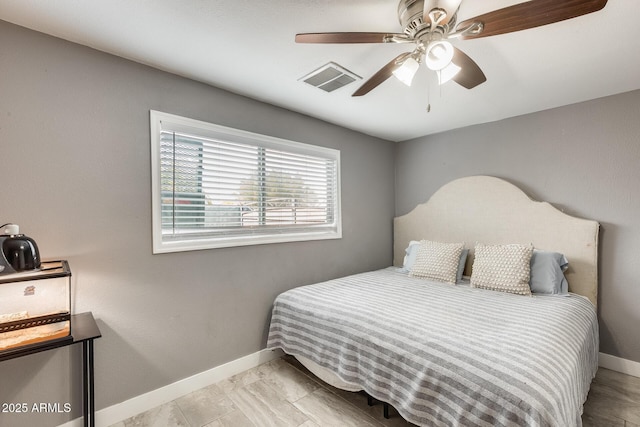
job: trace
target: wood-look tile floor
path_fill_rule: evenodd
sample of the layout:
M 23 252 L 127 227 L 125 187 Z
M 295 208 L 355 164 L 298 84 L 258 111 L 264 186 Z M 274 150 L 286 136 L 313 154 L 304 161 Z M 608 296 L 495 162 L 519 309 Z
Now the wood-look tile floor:
M 389 419 L 383 418 L 383 406 L 379 404 L 369 407 L 365 394 L 345 392 L 332 387 L 315 378 L 293 358 L 285 356 L 179 398 L 173 401 L 118 423 L 111 427 L 181 427 L 254 427 L 271 426 L 275 427 L 372 426 L 379 427 L 412 426 L 391 409 Z M 585 427 L 640 427 L 640 379 L 601 368 L 592 384 L 588 399 L 584 406 L 583 423 Z

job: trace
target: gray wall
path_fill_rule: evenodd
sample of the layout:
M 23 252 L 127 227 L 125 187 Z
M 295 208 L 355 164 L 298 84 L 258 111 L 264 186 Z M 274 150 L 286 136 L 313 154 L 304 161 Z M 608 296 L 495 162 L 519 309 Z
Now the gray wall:
M 599 303 L 601 352 L 640 362 L 640 341 L 637 334 L 640 321 L 640 281 L 637 267 L 640 244 L 640 91 L 623 94 L 492 123 L 469 127 L 399 143 L 396 162 L 396 214 L 403 214 L 425 201 L 442 185 L 456 178 L 473 175 L 490 175 L 503 178 L 520 187 L 533 199 L 547 201 L 571 215 L 598 220 L 600 224 Z
M 0 221 L 19 223 L 23 232 L 37 240 L 43 257 L 68 259 L 73 273 L 73 311 L 93 311 L 104 337 L 96 341 L 96 405 L 101 409 L 264 348 L 271 304 L 277 294 L 292 287 L 348 274 L 385 267 L 392 263 L 392 219 L 394 211 L 394 144 L 360 134 L 303 116 L 0 21 Z M 152 255 L 151 240 L 149 109 L 158 110 L 277 137 L 340 149 L 342 166 L 343 239 L 338 240 L 290 243 L 157 255 Z M 0 414 L 0 426 L 53 426 L 80 415 L 79 349 L 63 349 L 0 363 L 0 402 L 71 402 L 73 414 L 16 415 Z

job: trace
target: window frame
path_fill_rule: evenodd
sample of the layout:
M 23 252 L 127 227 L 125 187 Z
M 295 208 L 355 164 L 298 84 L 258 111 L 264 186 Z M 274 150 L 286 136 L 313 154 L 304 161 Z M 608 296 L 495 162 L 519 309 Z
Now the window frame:
M 153 254 L 254 245 L 342 238 L 341 203 L 340 150 L 308 144 L 259 134 L 153 110 L 150 110 L 150 120 L 152 215 Z M 243 233 L 202 237 L 186 235 L 184 239 L 163 240 L 162 221 L 162 187 L 160 166 L 161 156 L 160 147 L 163 122 L 166 129 L 177 132 L 187 132 L 201 137 L 222 139 L 228 141 L 252 144 L 262 147 L 321 157 L 335 162 L 336 182 L 333 218 L 333 223 L 322 230 L 311 230 L 302 228 L 299 230 L 282 232 L 278 230 L 274 232 L 257 234 Z

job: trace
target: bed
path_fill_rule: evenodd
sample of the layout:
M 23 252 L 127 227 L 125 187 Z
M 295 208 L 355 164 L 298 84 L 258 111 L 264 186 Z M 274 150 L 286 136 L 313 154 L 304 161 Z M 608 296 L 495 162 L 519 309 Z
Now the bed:
M 429 201 L 403 216 L 394 219 L 394 266 L 293 289 L 279 295 L 274 303 L 267 348 L 279 348 L 292 355 L 321 379 L 343 390 L 364 391 L 379 401 L 390 403 L 406 420 L 421 426 L 580 426 L 583 405 L 598 365 L 597 280 L 598 222 L 568 216 L 547 203 L 533 201 L 514 185 L 495 177 L 475 176 L 452 181 L 433 194 Z M 540 293 L 525 295 L 482 287 L 481 272 L 491 250 L 517 247 L 518 254 L 528 251 L 527 266 L 534 252 L 563 254 L 570 264 L 561 276 L 568 289 L 563 295 Z M 455 242 L 455 256 L 466 250 L 466 259 L 461 258 L 454 284 L 419 276 L 416 265 L 407 270 L 407 250 L 419 239 L 422 257 L 429 242 Z M 533 260 L 529 273 L 533 284 Z M 496 278 L 502 273 L 493 269 Z

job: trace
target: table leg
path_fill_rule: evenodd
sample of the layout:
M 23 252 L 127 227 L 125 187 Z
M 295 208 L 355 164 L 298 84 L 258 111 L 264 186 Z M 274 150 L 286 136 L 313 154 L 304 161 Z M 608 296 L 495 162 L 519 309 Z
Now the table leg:
M 94 364 L 93 339 L 83 341 L 83 409 L 84 427 L 95 427 L 95 412 L 94 389 Z

